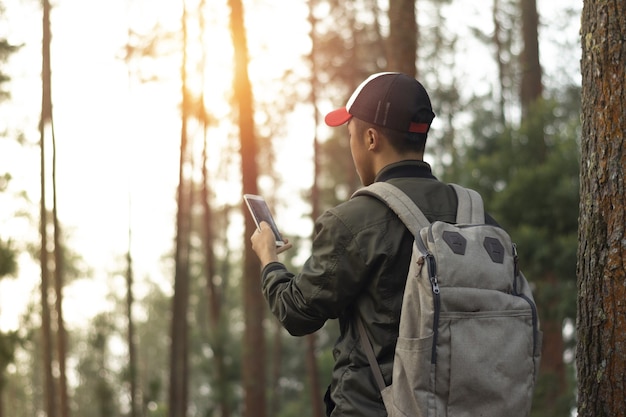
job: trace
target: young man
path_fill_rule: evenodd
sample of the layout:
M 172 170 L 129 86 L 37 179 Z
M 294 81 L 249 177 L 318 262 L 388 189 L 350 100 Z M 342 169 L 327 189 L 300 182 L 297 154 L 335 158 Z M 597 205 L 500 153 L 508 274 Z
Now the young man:
M 329 319 L 339 318 L 340 334 L 333 351 L 335 362 L 331 384 L 326 395 L 327 415 L 335 417 L 387 416 L 386 412 L 366 356 L 361 347 L 355 317 L 362 318 L 387 384 L 391 383 L 391 373 L 403 294 L 414 238 L 394 213 L 378 199 L 367 196 L 357 196 L 327 211 L 316 220 L 311 255 L 300 271 L 294 274 L 278 261 L 277 254 L 290 246 L 276 248 L 273 233 L 266 223 L 251 237 L 252 245 L 262 264 L 262 290 L 272 312 L 292 335 L 299 336 L 315 332 Z M 347 125 L 354 164 L 364 186 L 377 181 L 387 181 L 399 187 L 416 203 L 431 222 L 436 220 L 455 222 L 457 199 L 453 189 L 434 178 L 429 165 L 423 161 L 425 142 L 434 115 L 428 93 L 416 79 L 400 73 L 379 73 L 371 76 L 354 91 L 346 106 L 327 114 L 325 121 L 330 126 Z

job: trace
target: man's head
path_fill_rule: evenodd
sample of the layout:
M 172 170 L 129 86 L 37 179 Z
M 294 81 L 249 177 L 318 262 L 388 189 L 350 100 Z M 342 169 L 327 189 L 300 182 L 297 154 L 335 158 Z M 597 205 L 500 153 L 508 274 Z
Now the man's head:
M 328 126 L 339 126 L 349 122 L 349 130 L 351 137 L 351 148 L 356 167 L 362 181 L 366 185 L 371 182 L 378 169 L 395 160 L 422 158 L 428 131 L 434 115 L 429 97 L 423 86 L 414 78 L 401 73 L 384 72 L 372 75 L 358 86 L 345 106 L 327 114 L 325 120 Z M 367 152 L 359 154 L 359 143 L 352 143 L 356 139 L 365 143 Z

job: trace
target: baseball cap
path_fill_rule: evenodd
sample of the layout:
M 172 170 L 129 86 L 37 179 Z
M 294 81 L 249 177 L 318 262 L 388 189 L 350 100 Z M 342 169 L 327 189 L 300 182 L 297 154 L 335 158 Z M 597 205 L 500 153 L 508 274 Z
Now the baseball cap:
M 347 122 L 353 117 L 383 127 L 405 132 L 427 133 L 433 118 L 435 117 L 428 94 L 422 84 L 414 78 L 405 74 L 396 72 L 381 72 L 370 76 L 358 86 L 344 107 L 332 111 L 325 116 L 325 121 L 328 126 L 339 126 Z

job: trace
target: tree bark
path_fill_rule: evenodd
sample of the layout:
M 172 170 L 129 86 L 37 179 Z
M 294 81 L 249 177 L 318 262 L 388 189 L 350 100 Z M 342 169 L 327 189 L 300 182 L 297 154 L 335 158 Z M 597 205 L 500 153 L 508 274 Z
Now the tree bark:
M 624 266 L 626 262 L 626 188 L 624 174 L 626 164 L 625 141 L 626 123 L 626 85 L 624 71 L 626 64 L 626 43 L 623 29 L 626 25 L 626 4 L 620 0 L 606 1 L 590 0 L 584 2 L 581 31 L 582 57 L 581 61 L 582 79 L 582 140 L 578 264 L 577 271 L 578 289 L 577 345 L 578 413 L 579 417 L 622 417 L 626 415 L 624 396 L 626 389 L 626 272 Z
M 260 268 L 258 259 L 252 250 L 250 237 L 256 228 L 251 216 L 245 216 L 244 239 L 244 267 L 242 283 L 245 329 L 243 340 L 242 374 L 244 393 L 244 417 L 265 417 L 267 412 L 265 391 L 266 385 L 266 373 L 265 366 L 266 356 L 263 329 L 263 319 L 265 315 L 264 301 L 260 292 L 259 273 Z M 254 127 L 252 90 L 248 74 L 248 53 L 242 0 L 229 0 L 231 33 L 234 47 L 235 65 L 234 91 L 238 110 L 238 117 L 243 193 L 258 194 L 257 178 L 258 172 L 256 157 L 257 149 Z M 246 211 L 242 200 L 242 212 Z

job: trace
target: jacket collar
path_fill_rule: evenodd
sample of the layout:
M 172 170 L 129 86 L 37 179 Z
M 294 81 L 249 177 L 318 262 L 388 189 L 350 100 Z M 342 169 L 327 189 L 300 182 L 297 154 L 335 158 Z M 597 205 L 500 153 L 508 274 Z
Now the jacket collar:
M 414 177 L 432 179 L 437 179 L 433 174 L 429 164 L 420 160 L 406 160 L 394 163 L 393 163 L 383 168 L 377 175 L 375 179 L 376 182 L 383 182 L 395 178 Z

